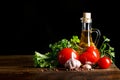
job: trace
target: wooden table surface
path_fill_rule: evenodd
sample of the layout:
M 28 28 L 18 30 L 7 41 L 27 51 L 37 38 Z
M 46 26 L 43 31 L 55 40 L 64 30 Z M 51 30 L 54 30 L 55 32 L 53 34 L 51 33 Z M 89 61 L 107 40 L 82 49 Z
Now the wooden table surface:
M 50 70 L 42 71 L 42 69 L 40 68 L 34 68 L 33 64 L 33 60 L 32 60 L 33 55 L 4 55 L 6 56 L 2 55 L 0 57 L 0 80 L 120 80 L 120 69 L 119 69 L 114 65 L 113 65 L 108 69 L 97 69 L 89 71 L 83 70 L 85 71 L 74 71 L 58 70 Z

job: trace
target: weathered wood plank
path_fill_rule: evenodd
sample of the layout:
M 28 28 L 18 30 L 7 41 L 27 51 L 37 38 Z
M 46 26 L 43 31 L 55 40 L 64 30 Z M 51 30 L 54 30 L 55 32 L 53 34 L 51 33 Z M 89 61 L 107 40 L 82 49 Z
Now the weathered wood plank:
M 63 69 L 52 70 L 42 71 L 41 70 L 43 69 L 39 68 L 34 68 L 33 63 L 32 57 L 34 56 L 31 55 L 14 55 L 10 56 L 0 56 L 0 80 L 120 80 L 120 70 L 114 65 L 113 65 L 108 69 L 97 69 L 89 71 L 86 70 L 82 71 L 67 71 Z

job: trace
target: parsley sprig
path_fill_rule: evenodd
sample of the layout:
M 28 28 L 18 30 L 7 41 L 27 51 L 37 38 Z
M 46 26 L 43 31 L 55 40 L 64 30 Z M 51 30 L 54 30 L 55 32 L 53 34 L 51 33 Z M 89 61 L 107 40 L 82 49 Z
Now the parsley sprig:
M 106 56 L 110 57 L 113 63 L 115 63 L 115 53 L 114 48 L 110 45 L 109 41 L 110 43 L 110 39 L 105 36 L 103 36 L 103 41 L 99 49 L 100 53 L 101 53 L 101 57 Z

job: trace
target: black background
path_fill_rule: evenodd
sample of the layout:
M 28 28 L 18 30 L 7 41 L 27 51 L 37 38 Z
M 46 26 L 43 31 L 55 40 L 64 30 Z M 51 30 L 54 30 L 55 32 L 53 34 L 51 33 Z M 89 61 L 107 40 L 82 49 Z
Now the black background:
M 34 54 L 34 51 L 38 51 L 42 53 L 44 53 L 48 51 L 48 45 L 57 41 L 63 38 L 67 38 L 67 39 L 71 38 L 72 35 L 78 35 L 80 38 L 81 28 L 81 23 L 80 18 L 82 17 L 82 13 L 85 12 L 91 12 L 92 14 L 92 21 L 93 19 L 92 27 L 100 29 L 102 35 L 101 38 L 101 42 L 102 40 L 102 36 L 104 35 L 111 39 L 111 43 L 109 44 L 115 48 L 116 54 L 116 64 L 120 63 L 120 52 L 119 48 L 120 44 L 119 31 L 119 11 L 118 7 L 117 2 L 114 1 L 104 2 L 104 0 L 97 1 L 97 0 L 47 0 L 25 0 L 23 1 L 15 1 L 3 2 L 3 5 L 1 11 L 2 14 L 0 32 L 0 48 L 0 53 L 1 55 L 5 55 L 22 54 L 22 55 L 29 54 Z

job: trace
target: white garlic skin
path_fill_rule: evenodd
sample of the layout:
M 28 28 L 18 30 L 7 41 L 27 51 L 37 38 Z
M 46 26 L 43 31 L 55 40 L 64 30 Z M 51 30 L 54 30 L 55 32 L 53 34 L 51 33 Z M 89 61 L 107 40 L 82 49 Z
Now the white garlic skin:
M 92 66 L 88 64 L 86 64 L 81 67 L 86 70 L 91 70 L 92 68 Z
M 65 63 L 65 67 L 70 69 L 71 70 L 75 69 L 75 70 L 80 68 L 81 64 L 82 65 L 80 61 L 76 59 L 72 58 L 71 58 Z
M 91 70 L 92 68 L 92 62 L 88 61 L 86 61 L 84 65 L 81 67 L 85 70 Z

